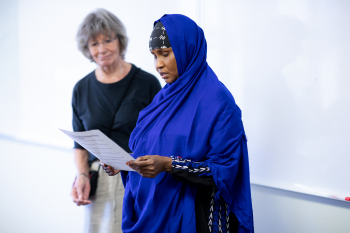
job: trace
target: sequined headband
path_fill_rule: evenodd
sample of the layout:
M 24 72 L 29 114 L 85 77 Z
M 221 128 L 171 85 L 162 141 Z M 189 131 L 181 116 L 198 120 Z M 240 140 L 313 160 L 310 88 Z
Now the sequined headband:
M 171 48 L 171 46 L 169 38 L 165 28 L 161 22 L 159 21 L 154 27 L 149 40 L 149 50 L 166 48 Z

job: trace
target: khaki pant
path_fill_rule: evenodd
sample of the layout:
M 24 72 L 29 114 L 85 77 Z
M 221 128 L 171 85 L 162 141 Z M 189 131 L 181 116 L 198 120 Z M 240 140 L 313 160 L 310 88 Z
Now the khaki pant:
M 121 226 L 124 189 L 121 178 L 120 173 L 115 176 L 108 176 L 101 167 L 99 174 L 98 183 L 95 196 L 91 198 L 92 202 L 91 204 L 85 206 L 84 233 L 122 233 Z M 99 161 L 95 161 L 92 165 L 91 169 L 97 170 L 99 165 Z

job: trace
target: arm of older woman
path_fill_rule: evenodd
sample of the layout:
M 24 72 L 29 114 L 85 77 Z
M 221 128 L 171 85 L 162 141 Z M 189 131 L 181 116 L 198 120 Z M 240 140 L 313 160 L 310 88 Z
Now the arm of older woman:
M 90 182 L 89 178 L 88 153 L 85 149 L 74 149 L 74 157 L 78 172 L 76 180 L 72 188 L 71 195 L 73 200 L 78 206 L 82 205 L 86 205 L 91 203 L 92 202 L 88 199 L 90 191 Z

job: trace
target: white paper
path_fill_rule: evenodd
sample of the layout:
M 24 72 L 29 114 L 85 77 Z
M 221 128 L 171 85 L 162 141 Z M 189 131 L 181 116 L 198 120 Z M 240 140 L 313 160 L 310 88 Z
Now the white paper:
M 64 133 L 83 147 L 99 159 L 104 163 L 111 166 L 115 169 L 127 171 L 135 171 L 125 163 L 135 159 L 131 156 L 124 150 L 99 130 L 93 130 L 81 132 L 72 132 L 60 129 Z

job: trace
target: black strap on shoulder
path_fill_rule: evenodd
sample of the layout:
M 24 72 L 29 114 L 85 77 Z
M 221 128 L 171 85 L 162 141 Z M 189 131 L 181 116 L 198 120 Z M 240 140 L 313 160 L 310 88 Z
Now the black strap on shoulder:
M 136 68 L 138 69 L 134 72 L 134 76 L 133 74 L 128 81 L 129 81 L 122 95 L 122 97 L 118 103 L 115 110 L 112 120 L 111 126 L 110 127 L 110 131 L 108 137 L 110 137 L 112 132 L 112 130 L 114 123 L 116 115 L 117 114 L 122 102 L 123 102 L 124 99 L 127 93 L 130 88 L 131 84 L 132 84 L 135 77 L 138 73 L 140 70 L 140 68 Z

